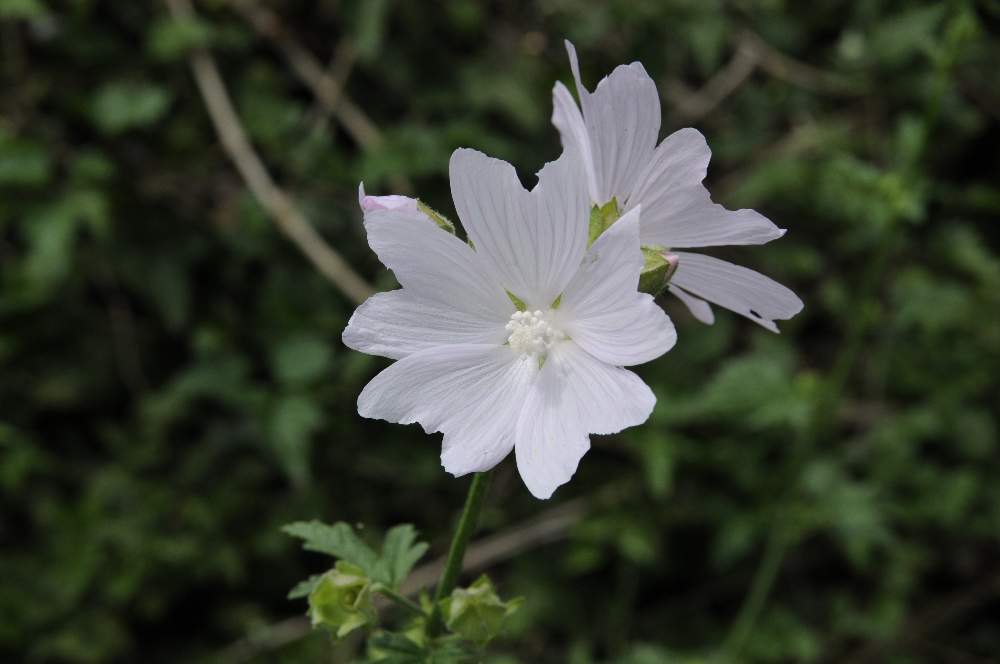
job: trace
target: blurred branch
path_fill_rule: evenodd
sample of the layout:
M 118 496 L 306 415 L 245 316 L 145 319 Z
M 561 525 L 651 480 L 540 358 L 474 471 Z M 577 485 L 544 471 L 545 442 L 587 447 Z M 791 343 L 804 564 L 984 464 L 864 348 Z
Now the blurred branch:
M 667 98 L 673 101 L 678 112 L 685 122 L 694 122 L 707 115 L 744 83 L 756 68 L 759 62 L 759 57 L 753 50 L 740 43 L 737 47 L 736 53 L 723 69 L 717 73 L 702 87 L 696 91 L 691 89 L 678 78 L 669 78 L 664 83 Z
M 343 92 L 343 85 L 354 62 L 354 50 L 349 45 L 338 50 L 339 57 L 334 60 L 332 75 L 316 57 L 303 47 L 284 26 L 279 16 L 265 7 L 247 0 L 227 0 L 229 4 L 251 25 L 260 36 L 270 41 L 284 57 L 292 70 L 302 83 L 308 87 L 326 111 L 334 116 L 357 143 L 365 150 L 375 150 L 383 144 L 383 138 L 378 128 L 364 112 Z M 413 191 L 413 185 L 404 176 L 395 176 L 389 179 L 395 193 L 405 194 Z
M 486 537 L 472 544 L 467 551 L 463 567 L 464 573 L 484 570 L 498 562 L 509 559 L 526 550 L 560 539 L 583 515 L 585 505 L 583 499 L 576 499 L 543 512 L 530 521 L 491 536 Z M 437 579 L 445 563 L 445 557 L 443 556 L 416 569 L 403 585 L 401 589 L 404 594 L 412 595 L 433 584 Z
M 786 56 L 750 30 L 744 29 L 736 38 L 735 53 L 726 65 L 698 90 L 693 90 L 677 77 L 670 77 L 663 82 L 668 98 L 684 121 L 695 122 L 713 111 L 732 94 L 759 68 L 775 77 L 797 86 L 829 94 L 859 94 L 858 83 L 835 73 L 824 71 Z
M 827 94 L 844 95 L 855 95 L 861 93 L 859 82 L 837 73 L 825 71 L 811 65 L 800 62 L 784 54 L 769 44 L 757 34 L 745 28 L 738 37 L 740 48 L 747 50 L 755 56 L 761 68 L 771 75 L 794 85 Z
M 274 181 L 248 139 L 232 104 L 216 64 L 207 50 L 199 49 L 192 52 L 189 63 L 209 114 L 223 147 L 258 202 L 269 214 L 281 231 L 298 246 L 319 271 L 355 303 L 361 303 L 373 292 L 373 288 L 361 278 L 341 256 L 323 240 L 308 222 L 290 198 Z M 194 11 L 189 0 L 165 0 L 171 15 L 176 19 L 194 18 Z
M 778 139 L 758 149 L 738 168 L 724 175 L 714 183 L 712 190 L 719 200 L 724 200 L 734 192 L 740 184 L 746 181 L 749 174 L 757 170 L 761 164 L 777 159 L 798 156 L 820 145 L 824 136 L 813 122 L 806 122 L 792 126 Z
M 463 573 L 481 571 L 525 551 L 560 539 L 582 518 L 585 508 L 584 499 L 576 499 L 545 511 L 526 522 L 491 536 L 485 537 L 471 545 L 466 553 L 463 566 Z M 310 633 L 311 627 L 306 617 L 294 617 L 262 628 L 232 644 L 219 653 L 213 660 L 234 664 L 248 661 L 260 654 L 280 648 L 304 637 Z M 434 584 L 446 563 L 446 556 L 442 556 L 415 569 L 399 589 L 403 596 L 413 596 Z

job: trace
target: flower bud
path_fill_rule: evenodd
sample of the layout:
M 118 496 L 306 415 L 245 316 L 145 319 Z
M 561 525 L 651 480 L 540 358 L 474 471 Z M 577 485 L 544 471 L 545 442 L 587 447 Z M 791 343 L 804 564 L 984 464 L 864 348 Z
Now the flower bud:
M 644 258 L 644 265 L 640 274 L 639 285 L 639 291 L 650 294 L 654 297 L 658 296 L 667 286 L 671 278 L 678 268 L 679 262 L 679 256 L 670 253 L 662 247 L 654 246 L 643 246 L 642 251 Z
M 337 638 L 342 638 L 359 627 L 375 623 L 377 616 L 372 602 L 371 581 L 360 568 L 343 561 L 338 561 L 334 569 L 330 570 L 321 577 L 308 598 L 310 618 L 314 627 L 322 626 L 331 630 Z
M 488 577 L 483 575 L 467 588 L 456 588 L 449 597 L 442 601 L 442 614 L 448 629 L 464 639 L 483 644 L 491 640 L 499 634 L 506 618 L 519 608 L 522 602 L 520 598 L 505 602 L 500 599 Z

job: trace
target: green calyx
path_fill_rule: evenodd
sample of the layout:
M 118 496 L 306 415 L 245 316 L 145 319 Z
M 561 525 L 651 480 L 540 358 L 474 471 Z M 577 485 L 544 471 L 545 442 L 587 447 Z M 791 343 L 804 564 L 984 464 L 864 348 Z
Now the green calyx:
M 656 297 L 665 290 L 678 266 L 677 256 L 669 253 L 663 246 L 642 246 L 642 251 L 644 259 L 644 265 L 640 275 L 638 290 Z
M 589 221 L 588 247 L 594 243 L 599 236 L 619 219 L 621 214 L 616 197 L 613 197 L 611 200 L 600 206 L 594 205 L 591 210 Z
M 462 638 L 477 643 L 484 644 L 496 637 L 500 632 L 506 619 L 520 607 L 523 601 L 520 597 L 504 602 L 497 594 L 489 578 L 483 575 L 467 588 L 456 588 L 449 597 L 445 598 L 441 603 L 443 618 L 448 629 Z
M 454 225 L 449 219 L 421 201 L 417 199 L 417 206 L 418 210 L 426 215 L 439 227 L 454 235 L 456 231 Z
M 342 638 L 356 629 L 376 622 L 377 615 L 372 601 L 371 582 L 362 569 L 344 561 L 338 561 L 335 567 L 321 576 L 308 597 L 310 619 L 314 627 L 322 626 L 332 631 L 337 638 Z

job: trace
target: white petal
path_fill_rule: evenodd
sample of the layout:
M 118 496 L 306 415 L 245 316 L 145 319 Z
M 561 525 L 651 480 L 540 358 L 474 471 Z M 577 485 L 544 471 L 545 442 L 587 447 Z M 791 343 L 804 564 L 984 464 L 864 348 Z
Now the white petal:
M 477 252 L 499 277 L 504 287 L 534 308 L 546 309 L 561 292 L 577 267 L 586 247 L 589 202 L 582 166 L 578 156 L 567 153 L 541 170 L 537 186 L 530 192 L 524 190 L 512 165 L 468 149 L 459 149 L 453 153 L 450 164 L 451 188 L 460 219 Z
M 557 81 L 553 90 L 553 109 L 552 122 L 559 132 L 564 150 L 578 154 L 585 171 L 591 201 L 597 201 L 601 196 L 598 187 L 589 134 L 578 106 L 563 83 Z
M 442 461 L 447 471 L 455 475 L 488 470 L 505 457 L 513 446 L 514 427 L 526 396 L 531 379 L 538 373 L 537 363 L 529 358 L 517 358 L 507 346 L 481 345 L 463 345 L 423 350 L 398 361 L 377 375 L 364 389 L 358 400 L 358 409 L 361 416 L 405 424 L 419 422 L 427 433 L 439 431 L 445 433 Z
M 597 358 L 614 365 L 627 366 L 648 362 L 666 352 L 676 343 L 676 332 L 669 318 L 650 296 L 637 291 L 639 276 L 644 262 L 639 243 L 639 208 L 625 214 L 595 241 L 563 295 L 557 314 L 560 326 L 577 343 Z
M 375 196 L 366 195 L 363 182 L 359 184 L 359 205 L 363 211 L 394 209 L 403 209 L 413 211 L 418 210 L 418 203 L 417 199 L 405 196 L 397 195 Z
M 417 297 L 404 288 L 394 291 L 377 293 L 356 309 L 343 333 L 343 341 L 348 347 L 364 353 L 398 359 L 432 347 L 459 344 L 503 344 L 508 334 L 502 320 L 488 320 Z
M 676 252 L 679 257 L 679 266 L 672 279 L 673 284 L 697 296 L 743 315 L 772 331 L 779 332 L 773 321 L 789 319 L 802 310 L 804 304 L 792 291 L 771 279 L 755 271 L 708 256 L 684 252 Z
M 714 323 L 714 314 L 710 306 L 707 302 L 688 293 L 672 284 L 668 284 L 668 288 L 669 292 L 678 298 L 687 308 L 697 321 L 710 325 Z
M 384 265 L 393 270 L 399 283 L 413 295 L 448 309 L 456 309 L 487 321 L 506 321 L 515 309 L 486 263 L 464 242 L 438 227 L 425 215 L 418 211 L 398 209 L 394 210 L 374 210 L 365 213 L 364 219 L 370 245 Z
M 638 176 L 636 184 L 628 200 L 627 207 L 641 205 L 643 209 L 642 238 L 644 244 L 658 244 L 672 248 L 735 245 L 762 244 L 782 236 L 785 232 L 759 213 L 749 209 L 730 211 L 720 205 L 712 203 L 709 193 L 702 184 L 711 156 L 711 152 L 702 134 L 695 129 L 687 128 L 673 133 L 660 144 L 645 168 Z
M 610 301 L 637 290 L 640 272 L 644 262 L 639 243 L 639 229 L 640 209 L 636 208 L 625 214 L 598 238 L 587 252 L 565 290 L 560 306 L 560 311 L 567 311 L 579 316 L 603 311 Z
M 588 93 L 580 78 L 575 48 L 567 40 L 566 45 L 582 108 L 584 121 L 590 139 L 591 153 L 596 180 L 596 197 L 593 202 L 601 205 L 615 196 L 623 204 L 640 174 L 652 157 L 660 127 L 660 105 L 656 85 L 639 62 L 619 66 L 609 75 L 601 80 L 593 93 Z
M 578 95 L 582 101 L 589 96 L 589 92 L 582 82 L 579 66 L 577 53 L 574 45 L 568 40 L 564 40 L 564 45 L 567 51 L 568 57 L 570 61 L 571 71 L 575 81 Z
M 591 356 L 572 342 L 565 342 L 554 347 L 532 385 L 518 421 L 515 451 L 519 473 L 531 493 L 539 499 L 549 498 L 557 487 L 567 482 L 575 472 L 580 460 L 589 448 L 589 433 L 608 434 L 642 423 L 650 416 L 656 400 L 649 388 L 631 371 L 609 365 Z

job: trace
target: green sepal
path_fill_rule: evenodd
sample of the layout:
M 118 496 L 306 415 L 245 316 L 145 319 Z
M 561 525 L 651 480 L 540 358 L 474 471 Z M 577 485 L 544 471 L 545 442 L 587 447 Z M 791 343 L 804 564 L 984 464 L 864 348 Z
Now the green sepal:
M 341 560 L 337 562 L 335 567 L 321 576 L 308 596 L 309 616 L 313 626 L 327 628 L 339 639 L 359 628 L 376 623 L 377 615 L 372 600 L 371 587 L 372 583 L 361 568 Z
M 456 231 L 454 224 L 449 219 L 418 199 L 417 202 L 417 208 L 426 215 L 439 227 L 454 235 Z
M 512 302 L 514 304 L 518 311 L 525 311 L 527 308 L 526 303 L 521 299 L 509 291 L 505 291 L 507 295 Z
M 469 588 L 456 588 L 451 595 L 441 602 L 442 615 L 449 630 L 463 639 L 480 644 L 485 644 L 497 636 L 500 632 L 506 619 L 520 607 L 523 602 L 523 598 L 516 598 L 505 602 L 500 599 L 488 577 L 483 574 Z
M 610 201 L 600 206 L 594 205 L 590 213 L 589 224 L 588 247 L 593 244 L 600 235 L 618 220 L 621 214 L 616 197 L 613 197 Z
M 642 246 L 642 251 L 644 259 L 644 265 L 640 274 L 638 290 L 656 297 L 665 290 L 671 278 L 676 271 L 678 264 L 676 257 L 668 253 L 665 248 L 658 246 Z

